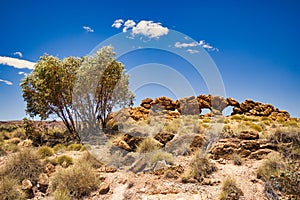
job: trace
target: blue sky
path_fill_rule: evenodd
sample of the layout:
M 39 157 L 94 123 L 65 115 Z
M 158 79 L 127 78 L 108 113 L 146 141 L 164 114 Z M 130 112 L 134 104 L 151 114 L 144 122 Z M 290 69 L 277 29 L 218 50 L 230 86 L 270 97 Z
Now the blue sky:
M 22 119 L 25 115 L 25 104 L 22 99 L 19 84 L 25 73 L 30 73 L 32 65 L 45 53 L 51 54 L 61 58 L 69 56 L 83 56 L 89 53 L 100 43 L 117 34 L 122 33 L 124 26 L 128 28 L 126 32 L 137 40 L 141 38 L 158 41 L 171 35 L 171 30 L 177 31 L 191 38 L 185 42 L 183 38 L 176 44 L 172 42 L 172 50 L 181 51 L 190 49 L 189 53 L 194 55 L 203 54 L 202 50 L 213 60 L 222 78 L 227 96 L 242 101 L 247 98 L 266 103 L 270 103 L 281 109 L 288 110 L 292 116 L 300 117 L 300 95 L 299 91 L 300 81 L 300 58 L 299 54 L 300 36 L 300 0 L 224 1 L 220 0 L 204 1 L 162 1 L 155 0 L 149 1 L 134 0 L 130 1 L 23 1 L 11 0 L 1 2 L 0 63 L 0 120 L 7 120 Z M 158 63 L 172 68 L 188 80 L 196 93 L 208 93 L 209 89 L 205 83 L 204 78 L 198 75 L 190 64 L 183 59 L 169 53 L 158 50 L 136 49 L 136 51 L 120 57 L 128 71 L 139 65 L 150 63 Z M 168 85 L 164 88 L 160 85 L 144 85 L 137 90 L 137 101 L 148 96 L 154 97 L 161 94 L 173 95 Z M 153 27 L 158 25 L 158 35 L 153 35 L 141 28 Z M 111 26 L 118 18 L 123 20 L 119 28 Z M 165 78 L 174 83 L 178 80 L 175 75 Z M 182 85 L 181 91 L 188 91 L 188 86 Z M 146 27 L 142 26 L 142 21 L 147 22 Z

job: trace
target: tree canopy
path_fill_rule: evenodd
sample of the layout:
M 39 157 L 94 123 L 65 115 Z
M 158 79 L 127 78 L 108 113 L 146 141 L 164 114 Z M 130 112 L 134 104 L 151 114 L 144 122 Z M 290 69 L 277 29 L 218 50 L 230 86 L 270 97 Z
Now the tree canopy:
M 102 48 L 92 55 L 79 58 L 73 57 L 69 57 L 62 59 L 49 55 L 43 55 L 36 64 L 32 72 L 22 80 L 21 84 L 23 96 L 26 103 L 26 112 L 32 117 L 38 116 L 42 119 L 46 119 L 53 115 L 55 115 L 63 121 L 70 133 L 77 137 L 76 123 L 81 122 L 88 122 L 92 124 L 98 122 L 105 128 L 107 115 L 111 113 L 114 107 L 123 107 L 131 104 L 134 97 L 128 86 L 129 82 L 129 77 L 125 72 L 124 67 L 121 62 L 116 61 L 115 54 L 111 46 L 107 46 Z

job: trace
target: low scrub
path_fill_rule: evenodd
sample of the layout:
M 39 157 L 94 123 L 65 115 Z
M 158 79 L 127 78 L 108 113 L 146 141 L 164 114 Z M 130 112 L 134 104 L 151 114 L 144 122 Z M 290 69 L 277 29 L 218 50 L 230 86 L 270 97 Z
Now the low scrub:
M 65 169 L 60 169 L 56 172 L 53 175 L 51 179 L 51 189 L 58 197 L 58 195 L 69 196 L 72 198 L 70 199 L 81 198 L 87 196 L 92 192 L 98 189 L 99 181 L 97 177 L 96 171 L 87 163 L 83 162 L 78 162 L 73 166 L 69 168 Z
M 243 162 L 242 158 L 239 154 L 235 153 L 233 155 L 233 161 L 234 165 L 242 165 Z
M 276 153 L 271 153 L 273 154 L 269 154 L 265 160 L 263 161 L 262 165 L 258 168 L 257 173 L 258 178 L 261 178 L 265 180 L 269 180 L 271 177 L 280 175 L 280 170 L 285 167 L 283 160 L 280 155 Z
M 156 152 L 152 154 L 150 158 L 149 163 L 151 165 L 157 162 L 158 161 L 160 161 L 165 160 L 167 164 L 172 164 L 174 163 L 174 159 L 172 155 L 173 154 L 168 153 L 164 151 L 156 151 Z
M 96 169 L 102 167 L 103 165 L 104 164 L 99 161 L 93 156 L 88 152 L 84 152 L 84 154 L 79 158 L 77 162 L 86 162 L 92 166 L 92 167 Z
M 6 175 L 0 177 L 0 199 L 5 200 L 25 200 L 25 196 L 23 192 L 22 192 L 17 180 L 16 179 Z
M 161 148 L 162 146 L 162 144 L 153 138 L 151 137 L 149 137 L 145 139 L 139 144 L 137 148 L 137 152 L 142 153 L 147 153 L 152 152 Z
M 65 155 L 60 155 L 62 156 L 59 156 L 55 158 L 50 161 L 53 165 L 59 165 L 65 168 L 70 167 L 68 166 L 73 165 L 74 161 L 73 163 L 73 158 L 69 156 Z
M 196 153 L 195 156 L 190 164 L 189 168 L 185 174 L 183 175 L 182 180 L 184 182 L 186 182 L 188 179 L 193 178 L 201 182 L 204 178 L 216 171 L 217 169 L 215 164 L 211 162 L 207 154 L 205 154 L 201 151 L 200 151 Z
M 228 177 L 223 181 L 222 186 L 222 191 L 219 197 L 219 200 L 236 200 L 240 199 L 241 196 L 243 196 L 243 192 L 242 191 L 237 185 L 235 179 Z
M 20 184 L 24 179 L 28 179 L 34 184 L 37 182 L 39 174 L 42 173 L 43 168 L 39 157 L 33 151 L 29 150 L 24 150 L 12 156 L 5 164 L 0 173 L 2 175 L 8 175 L 18 180 Z
M 79 151 L 84 147 L 82 146 L 84 145 L 75 143 L 73 144 L 68 145 L 67 150 L 72 151 Z
M 66 151 L 67 147 L 65 145 L 61 144 L 56 144 L 53 148 L 54 152 L 57 153 L 64 153 L 62 152 Z
M 42 158 L 44 158 L 54 155 L 54 152 L 52 148 L 47 146 L 43 146 L 41 147 L 37 150 L 37 154 Z

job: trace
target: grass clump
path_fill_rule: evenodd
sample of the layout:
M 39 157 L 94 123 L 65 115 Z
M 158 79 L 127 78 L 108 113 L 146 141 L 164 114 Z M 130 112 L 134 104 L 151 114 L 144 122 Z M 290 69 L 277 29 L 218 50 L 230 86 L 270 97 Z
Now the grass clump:
M 57 189 L 53 194 L 54 200 L 71 200 L 71 197 L 69 193 L 66 189 Z
M 50 161 L 53 165 L 61 165 L 61 166 L 66 168 L 70 166 L 71 165 L 73 165 L 74 161 L 73 163 L 73 158 L 69 156 L 65 155 L 61 155 L 61 156 L 55 158 Z
M 87 163 L 83 162 L 78 162 L 73 166 L 69 168 L 65 169 L 60 169 L 54 173 L 51 179 L 51 188 L 57 196 L 61 196 L 68 197 L 68 194 L 71 198 L 72 199 L 77 198 L 81 198 L 85 196 L 87 196 L 92 192 L 98 189 L 99 182 L 100 182 L 98 178 L 97 177 L 96 171 Z
M 57 153 L 62 153 L 66 151 L 67 147 L 65 145 L 61 144 L 56 144 L 53 148 L 54 152 Z
M 80 151 L 82 148 L 83 146 L 84 145 L 75 143 L 73 144 L 68 145 L 67 150 L 72 151 Z
M 257 177 L 265 180 L 269 180 L 271 177 L 280 175 L 280 170 L 285 167 L 283 160 L 280 155 L 276 153 L 271 153 L 273 154 L 269 154 L 257 171 Z
M 239 154 L 235 153 L 233 155 L 233 161 L 234 165 L 242 165 L 243 162 L 242 158 Z
M 157 162 L 158 161 L 160 161 L 165 160 L 167 164 L 172 164 L 174 163 L 174 159 L 172 155 L 173 154 L 168 153 L 164 151 L 158 151 L 154 153 L 153 152 L 153 156 L 152 154 L 149 161 L 150 166 L 151 165 Z
M 222 186 L 222 191 L 219 197 L 219 200 L 238 200 L 243 194 L 242 190 L 237 186 L 235 179 L 228 177 L 223 181 Z
M 20 148 L 19 147 L 18 145 L 13 143 L 8 143 L 6 142 L 2 144 L 2 149 L 5 151 L 10 152 L 14 152 L 12 153 L 18 152 Z
M 204 154 L 204 153 L 200 151 L 196 153 L 194 158 L 190 164 L 189 168 L 185 174 L 183 175 L 182 180 L 184 182 L 186 182 L 188 179 L 193 178 L 201 182 L 204 178 L 211 174 L 215 171 L 217 170 L 216 165 L 210 161 L 207 154 Z
M 43 146 L 41 147 L 37 150 L 37 154 L 43 159 L 44 158 L 49 157 L 55 154 L 54 153 L 54 152 L 52 148 L 47 146 Z
M 5 200 L 25 200 L 25 196 L 23 192 L 22 192 L 17 180 L 14 178 L 7 176 L 1 176 L 0 179 L 0 199 Z
M 261 125 L 253 123 L 250 123 L 249 126 L 250 128 L 256 131 L 261 132 L 262 132 L 263 129 Z
M 79 158 L 77 162 L 85 162 L 89 163 L 92 167 L 96 169 L 102 167 L 103 165 L 104 164 L 99 161 L 93 156 L 88 152 L 84 152 L 84 154 Z
M 23 151 L 18 153 L 12 156 L 5 164 L 3 168 L 0 173 L 0 175 L 4 175 L 3 174 L 11 176 L 13 178 L 17 179 L 20 184 L 24 179 L 28 179 L 34 184 L 37 182 L 39 174 L 42 173 L 43 168 L 39 158 L 33 151 L 29 150 L 25 150 Z
M 153 138 L 151 137 L 147 137 L 149 138 L 145 138 L 137 147 L 137 152 L 142 153 L 147 153 L 160 149 L 162 146 L 162 144 Z

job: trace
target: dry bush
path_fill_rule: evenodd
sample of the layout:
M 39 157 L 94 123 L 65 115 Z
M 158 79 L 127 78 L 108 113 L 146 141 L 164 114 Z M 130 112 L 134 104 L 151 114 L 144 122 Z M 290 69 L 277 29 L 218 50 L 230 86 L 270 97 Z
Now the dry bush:
M 71 200 L 71 197 L 69 193 L 66 189 L 59 189 L 54 192 L 53 193 L 54 200 Z
M 2 149 L 9 152 L 14 152 L 12 153 L 18 152 L 20 148 L 19 147 L 17 144 L 4 142 L 2 145 Z
M 92 167 L 96 169 L 102 167 L 103 165 L 104 164 L 99 161 L 93 156 L 88 152 L 84 152 L 84 154 L 79 158 L 77 162 L 85 162 L 89 163 Z
M 55 158 L 50 161 L 53 165 L 60 165 L 66 168 L 67 167 L 71 165 L 73 165 L 73 158 L 69 156 L 65 155 L 61 155 L 61 156 Z
M 25 150 L 20 152 L 12 156 L 5 164 L 0 174 L 3 174 L 11 176 L 11 177 L 17 179 L 20 183 L 25 179 L 29 179 L 34 185 L 37 181 L 40 173 L 42 173 L 43 168 L 39 158 L 33 151 L 27 149 Z
M 1 176 L 0 179 L 0 199 L 5 200 L 25 200 L 25 196 L 21 190 L 20 185 L 18 185 L 18 181 L 15 179 L 11 177 L 7 176 Z
M 16 138 L 20 138 L 20 139 L 24 140 L 28 137 L 26 137 L 25 129 L 23 128 L 18 128 L 12 132 L 12 137 Z
M 147 137 L 149 138 L 146 138 L 140 143 L 139 144 L 137 147 L 137 152 L 142 153 L 147 153 L 160 149 L 162 146 L 162 144 L 153 138 L 151 137 Z
M 19 138 L 12 138 L 8 140 L 7 139 L 6 143 L 11 144 L 15 144 L 16 145 L 20 143 L 21 141 L 21 139 Z
M 261 132 L 262 132 L 263 129 L 261 125 L 257 124 L 251 122 L 249 125 L 250 128 L 256 131 Z
M 280 170 L 286 167 L 283 160 L 281 156 L 277 153 L 272 153 L 267 156 L 267 157 L 263 162 L 261 166 L 258 168 L 257 173 L 258 178 L 262 178 L 266 180 L 270 179 L 270 177 L 275 176 L 279 176 L 280 174 Z
M 185 174 L 183 175 L 182 180 L 184 182 L 191 178 L 193 178 L 199 181 L 202 181 L 203 179 L 204 178 L 216 171 L 217 169 L 215 164 L 211 162 L 207 154 L 205 154 L 201 151 L 197 152 L 196 152 L 195 156 L 191 162 L 189 168 Z
M 243 162 L 242 158 L 239 154 L 235 153 L 233 155 L 233 161 L 234 165 L 242 165 Z
M 52 148 L 47 146 L 43 146 L 41 147 L 37 150 L 37 154 L 43 159 L 44 158 L 54 155 L 54 152 Z
M 73 144 L 68 145 L 67 150 L 72 151 L 80 151 L 82 148 L 83 146 L 84 145 L 75 143 Z
M 222 186 L 222 191 L 219 197 L 219 200 L 238 200 L 243 194 L 242 190 L 237 186 L 235 179 L 228 177 L 223 181 Z
M 151 155 L 149 162 L 150 166 L 151 165 L 157 162 L 158 161 L 160 161 L 165 160 L 167 164 L 172 164 L 174 163 L 174 159 L 172 155 L 172 154 L 159 150 L 161 151 L 157 151 Z
M 53 192 L 60 191 L 65 191 L 72 199 L 77 198 L 81 198 L 85 196 L 87 196 L 92 192 L 98 189 L 99 181 L 97 177 L 96 171 L 87 163 L 85 162 L 77 162 L 75 165 L 69 168 L 65 169 L 60 169 L 54 173 L 52 177 L 51 178 L 51 189 Z M 66 196 L 66 194 L 62 195 Z

